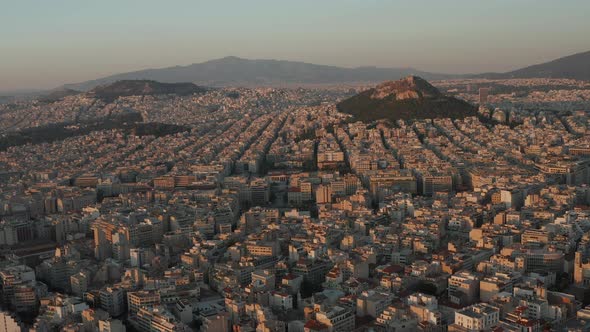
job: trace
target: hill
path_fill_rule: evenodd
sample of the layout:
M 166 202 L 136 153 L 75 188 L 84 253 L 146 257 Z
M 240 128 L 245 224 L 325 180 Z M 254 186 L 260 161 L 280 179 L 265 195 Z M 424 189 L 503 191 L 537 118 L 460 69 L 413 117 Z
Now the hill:
M 461 118 L 477 115 L 476 107 L 466 102 L 452 97 L 446 96 L 433 86 L 422 78 L 414 76 L 409 76 L 400 80 L 385 82 L 371 89 L 362 92 L 339 103 L 336 108 L 341 112 L 353 115 L 355 119 L 367 122 L 382 119 L 387 119 L 392 121 L 401 120 L 441 118 Z
M 504 73 L 486 73 L 472 76 L 478 78 L 480 77 L 495 79 L 522 78 L 565 78 L 583 80 L 590 80 L 590 51 L 588 51 L 560 58 L 544 63 L 534 65 L 508 72 Z
M 362 82 L 379 82 L 389 79 L 395 79 L 410 75 L 418 75 L 432 79 L 442 79 L 452 77 L 450 75 L 427 73 L 411 68 L 387 68 L 367 67 L 347 68 L 332 66 L 311 64 L 302 62 L 275 60 L 251 60 L 231 56 L 215 60 L 183 66 L 179 66 L 157 69 L 150 69 L 119 74 L 80 83 L 66 85 L 65 88 L 87 91 L 97 86 L 108 84 L 121 80 L 152 80 L 169 83 L 178 82 L 190 82 L 201 85 L 212 86 L 276 86 L 296 84 L 332 84 Z
M 111 84 L 98 86 L 87 93 L 90 96 L 109 102 L 113 101 L 119 97 L 128 96 L 151 95 L 171 94 L 184 95 L 188 95 L 196 93 L 203 93 L 208 90 L 192 83 L 164 83 L 148 80 L 121 80 Z
M 53 91 L 46 95 L 41 96 L 37 99 L 41 102 L 51 103 L 54 102 L 59 101 L 69 96 L 80 94 L 81 92 L 76 90 L 64 88 L 54 90 Z

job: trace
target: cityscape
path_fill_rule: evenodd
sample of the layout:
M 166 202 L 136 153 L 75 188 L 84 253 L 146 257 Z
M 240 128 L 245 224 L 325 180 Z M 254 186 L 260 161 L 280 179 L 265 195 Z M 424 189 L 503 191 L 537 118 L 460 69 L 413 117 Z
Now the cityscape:
M 400 332 L 492 331 L 497 332 L 590 331 L 590 52 L 581 52 L 514 70 L 467 74 L 442 74 L 403 67 L 349 67 L 231 56 L 190 65 L 106 74 L 51 88 L 22 90 L 0 93 L 0 332 L 114 332 L 137 331 L 172 332 Z

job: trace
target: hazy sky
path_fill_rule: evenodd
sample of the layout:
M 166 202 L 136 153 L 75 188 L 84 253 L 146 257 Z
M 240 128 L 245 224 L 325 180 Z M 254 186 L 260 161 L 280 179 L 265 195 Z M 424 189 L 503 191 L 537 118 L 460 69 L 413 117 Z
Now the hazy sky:
M 160 0 L 107 0 L 93 1 L 71 0 L 0 0 L 0 91 L 28 88 L 53 88 L 62 84 L 88 80 L 116 73 L 148 68 L 190 64 L 231 55 L 249 58 L 271 58 L 346 66 L 371 65 L 393 67 L 410 67 L 430 71 L 453 73 L 504 71 L 578 52 L 590 50 L 590 0 L 433 0 L 429 1 L 325 0 L 267 0 L 204 1 Z

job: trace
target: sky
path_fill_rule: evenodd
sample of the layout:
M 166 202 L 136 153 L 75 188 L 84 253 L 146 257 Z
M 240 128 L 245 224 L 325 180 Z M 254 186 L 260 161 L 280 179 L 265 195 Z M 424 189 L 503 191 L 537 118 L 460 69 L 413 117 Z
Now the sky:
M 0 91 L 13 91 L 23 89 L 47 89 L 128 71 L 191 64 L 232 55 L 246 58 L 291 60 L 330 65 L 347 66 L 411 67 L 422 70 L 445 73 L 469 73 L 495 71 L 506 71 L 576 53 L 590 50 L 590 20 L 586 17 L 590 10 L 590 0 L 415 0 L 411 1 L 343 0 L 210 0 L 109 0 L 91 1 L 69 0 L 0 0 Z

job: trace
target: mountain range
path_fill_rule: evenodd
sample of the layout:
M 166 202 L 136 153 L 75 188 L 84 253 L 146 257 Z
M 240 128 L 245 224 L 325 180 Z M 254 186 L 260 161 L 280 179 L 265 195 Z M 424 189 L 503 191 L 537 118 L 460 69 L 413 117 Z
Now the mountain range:
M 348 68 L 291 61 L 275 60 L 253 60 L 240 58 L 232 56 L 184 66 L 178 66 L 156 69 L 149 69 L 118 74 L 97 79 L 73 84 L 67 84 L 63 88 L 81 91 L 87 91 L 97 86 L 109 84 L 121 80 L 152 80 L 165 83 L 190 82 L 200 85 L 211 86 L 268 86 L 328 84 L 363 83 L 374 83 L 389 80 L 395 80 L 410 75 L 415 75 L 430 80 L 460 78 L 529 78 L 536 77 L 569 78 L 585 80 L 590 80 L 590 51 L 569 56 L 541 64 L 535 65 L 504 73 L 490 73 L 467 75 L 455 75 L 425 72 L 412 68 L 389 68 L 367 67 Z
M 412 68 L 388 68 L 368 67 L 348 68 L 291 61 L 275 60 L 252 60 L 230 56 L 224 58 L 183 66 L 179 66 L 157 69 L 150 69 L 118 74 L 94 80 L 73 84 L 66 84 L 65 88 L 82 91 L 86 91 L 98 86 L 112 83 L 121 80 L 153 80 L 166 83 L 183 82 L 191 82 L 199 85 L 212 86 L 273 86 L 307 84 L 325 84 L 367 82 L 375 82 L 398 78 L 413 74 L 422 76 L 429 79 L 441 79 L 450 77 L 450 75 L 423 72 Z
M 487 73 L 475 75 L 473 77 L 480 78 L 500 79 L 517 78 L 565 78 L 583 80 L 590 80 L 590 51 L 567 56 L 551 61 L 526 67 L 505 73 Z
M 351 114 L 355 120 L 369 122 L 381 119 L 387 119 L 392 121 L 416 119 L 449 118 L 461 118 L 477 115 L 476 107 L 462 100 L 442 94 L 439 90 L 422 78 L 414 76 L 409 76 L 397 81 L 390 81 L 382 83 L 373 88 L 364 91 L 338 103 L 337 107 L 340 112 Z
M 38 101 L 43 102 L 50 103 L 55 102 L 61 100 L 66 97 L 78 94 L 82 92 L 76 90 L 65 88 L 59 88 L 54 90 L 47 94 L 43 95 L 38 98 Z

